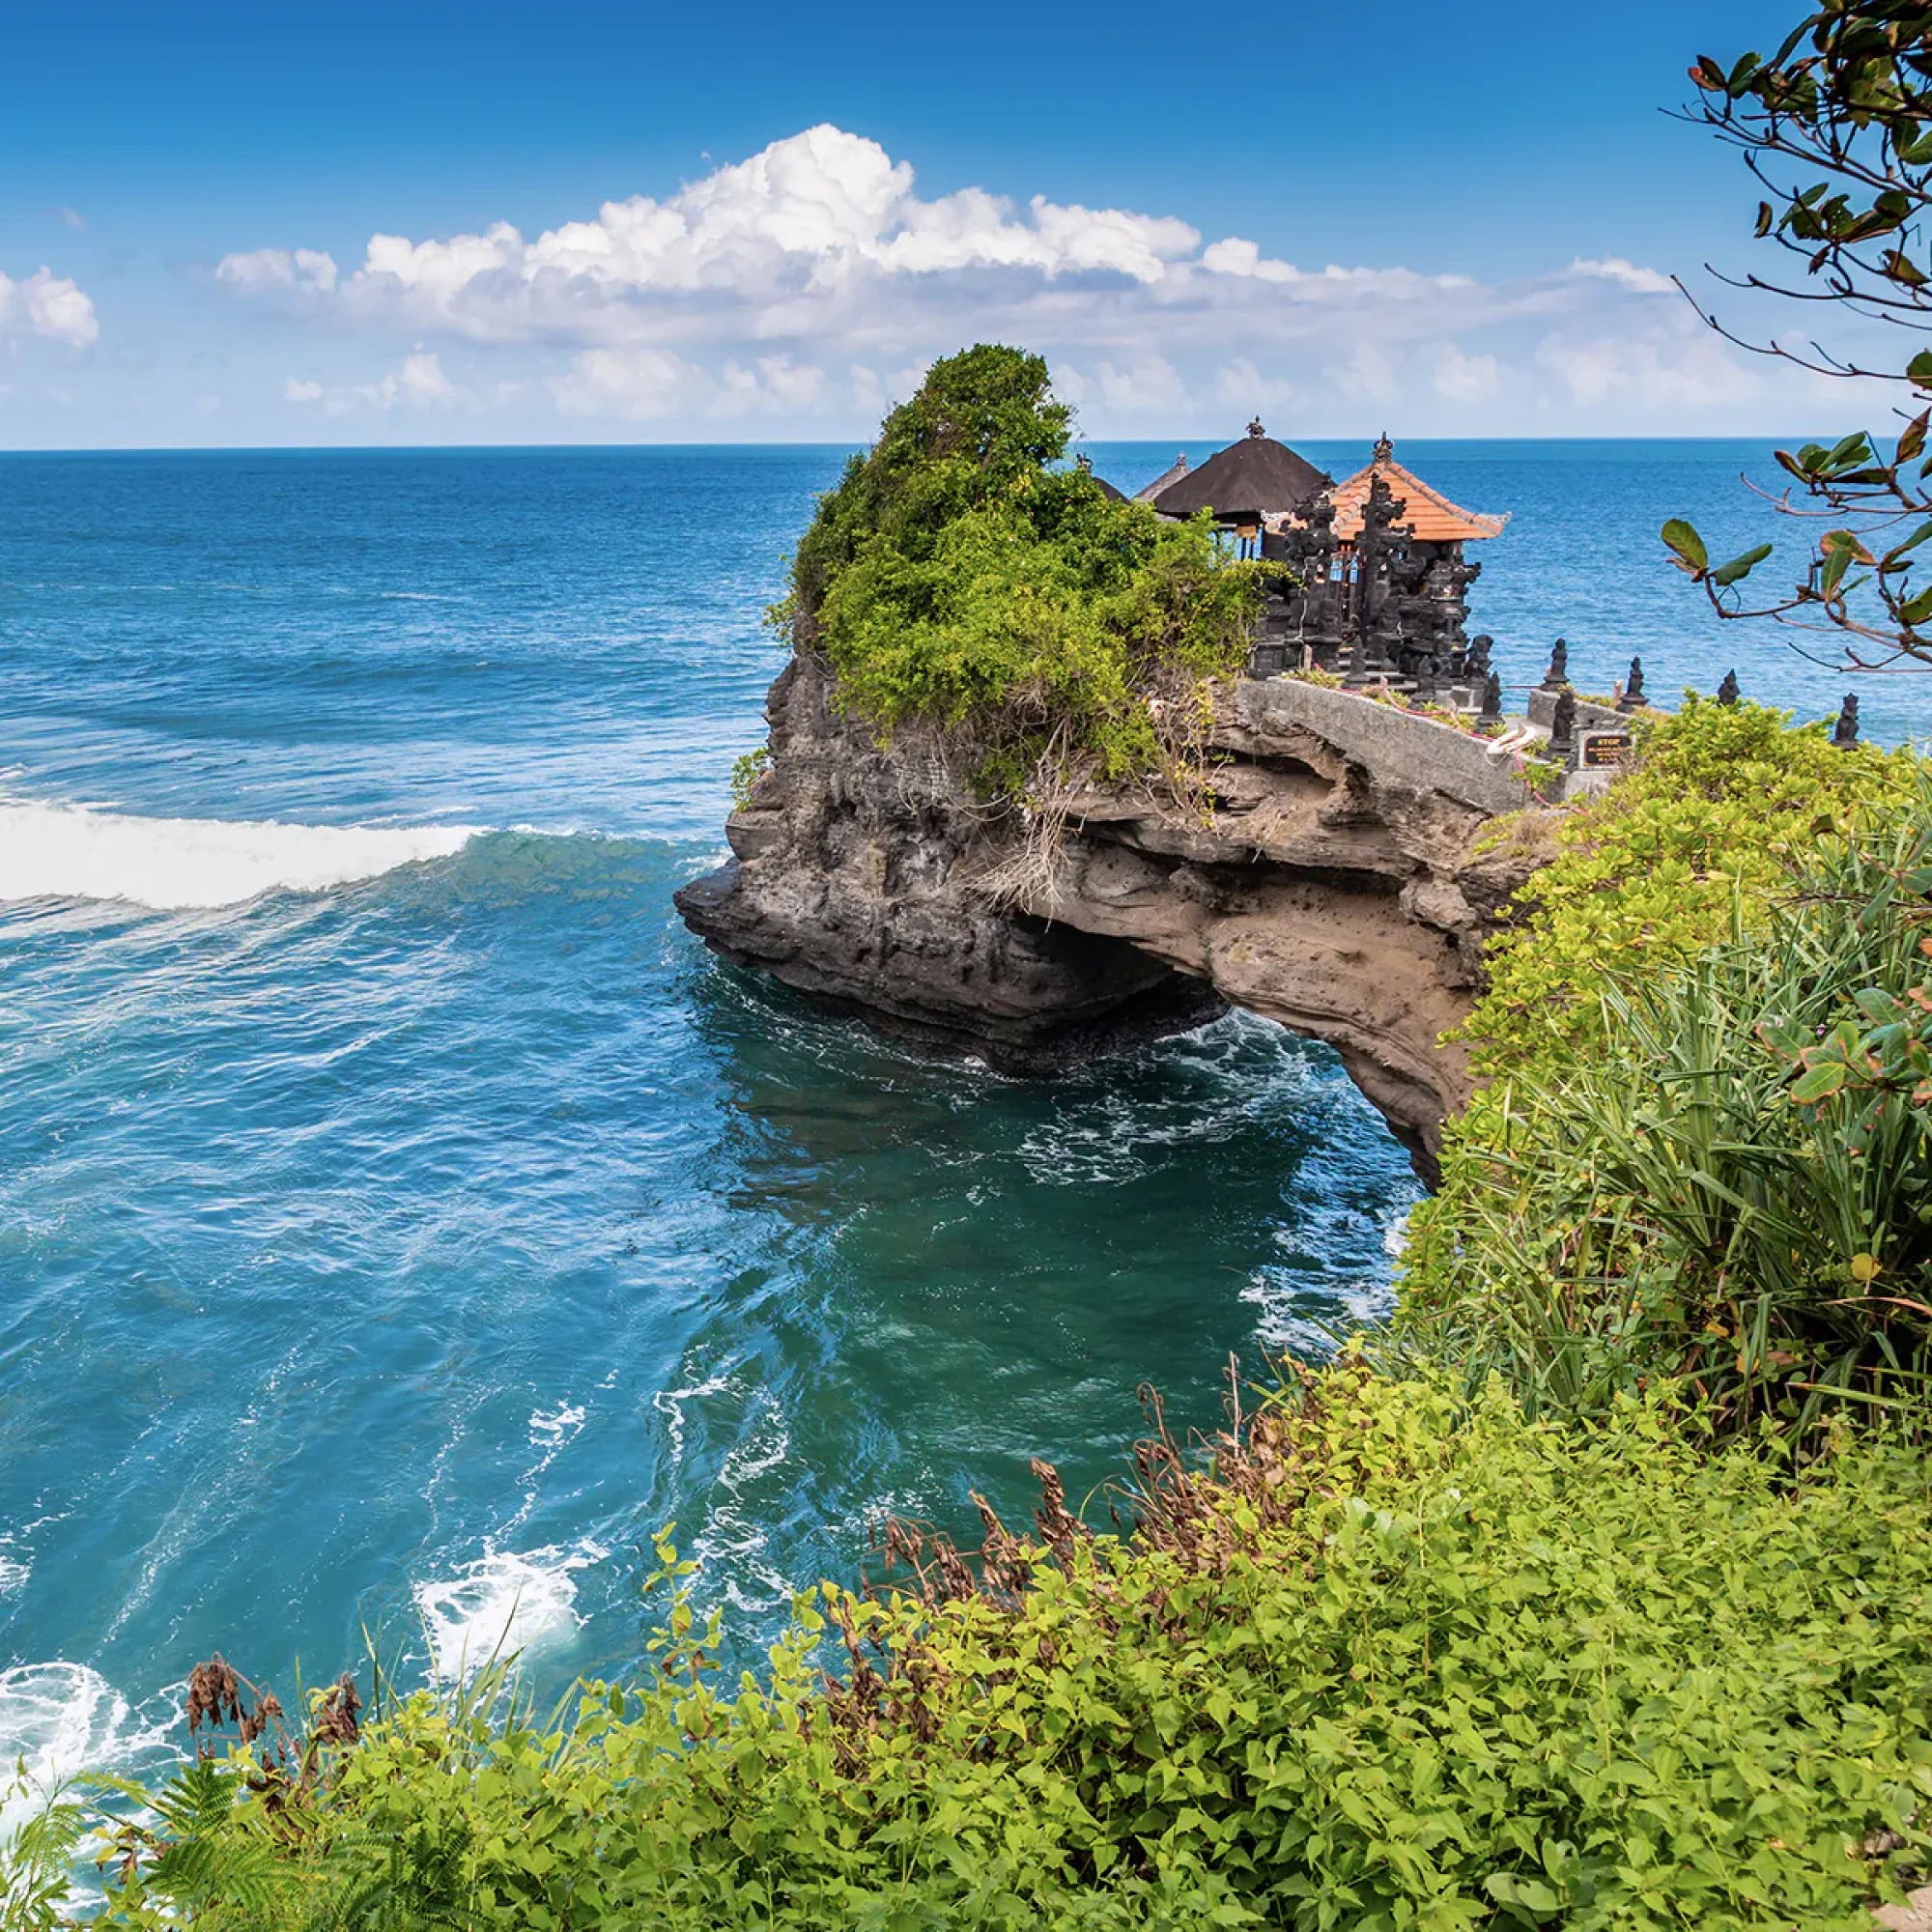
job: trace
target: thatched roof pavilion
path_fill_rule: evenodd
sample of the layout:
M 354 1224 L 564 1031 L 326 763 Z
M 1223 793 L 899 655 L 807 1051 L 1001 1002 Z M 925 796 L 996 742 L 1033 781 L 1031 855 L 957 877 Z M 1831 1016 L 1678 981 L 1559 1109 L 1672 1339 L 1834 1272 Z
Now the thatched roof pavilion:
M 1188 474 L 1189 466 L 1185 451 L 1177 454 L 1176 463 L 1155 479 L 1134 494 L 1133 501 L 1151 503 L 1162 492 Z
M 1123 492 L 1106 480 L 1093 473 L 1092 458 L 1082 453 L 1076 460 L 1076 469 L 1098 487 L 1107 500 L 1111 502 L 1123 502 L 1127 500 Z
M 1295 511 L 1333 481 L 1284 443 L 1267 438 L 1260 420 L 1251 421 L 1245 439 L 1221 450 L 1152 497 L 1153 508 L 1162 516 L 1184 517 L 1206 508 L 1219 525 L 1256 528 L 1264 520 Z

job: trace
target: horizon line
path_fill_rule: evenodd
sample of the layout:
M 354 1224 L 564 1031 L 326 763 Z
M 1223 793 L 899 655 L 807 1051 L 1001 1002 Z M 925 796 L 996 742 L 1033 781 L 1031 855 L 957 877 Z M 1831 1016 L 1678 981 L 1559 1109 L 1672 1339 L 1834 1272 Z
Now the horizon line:
M 869 447 L 875 438 L 740 440 L 622 440 L 401 443 L 254 443 L 31 445 L 0 447 L 0 460 L 14 458 L 145 455 L 410 455 L 555 452 L 713 450 L 857 450 Z M 1585 443 L 1605 445 L 1761 443 L 1769 445 L 1837 437 L 1835 429 L 1816 432 L 1736 432 L 1702 435 L 1485 435 L 1468 433 L 1413 435 L 1391 439 L 1404 446 L 1471 442 L 1525 446 Z M 1168 432 L 1131 436 L 1077 437 L 1067 445 L 1208 443 L 1226 432 Z M 1375 442 L 1382 432 L 1305 435 L 1298 440 L 1308 443 Z

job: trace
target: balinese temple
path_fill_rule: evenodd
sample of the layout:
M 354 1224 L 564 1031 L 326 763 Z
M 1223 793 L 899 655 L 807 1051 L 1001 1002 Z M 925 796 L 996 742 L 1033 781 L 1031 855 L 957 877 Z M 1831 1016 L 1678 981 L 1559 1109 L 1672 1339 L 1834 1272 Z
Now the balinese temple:
M 1468 540 L 1498 537 L 1509 520 L 1509 513 L 1488 514 L 1464 511 L 1394 460 L 1392 441 L 1384 435 L 1375 445 L 1371 463 L 1330 492 L 1335 513 L 1334 534 L 1340 542 L 1353 543 L 1364 527 L 1366 508 L 1378 478 L 1383 481 L 1403 506 L 1401 522 L 1418 545 L 1458 545 Z
M 1206 507 L 1247 554 L 1287 563 L 1294 582 L 1272 584 L 1250 661 L 1251 673 L 1261 677 L 1302 666 L 1336 672 L 1356 685 L 1385 680 L 1396 688 L 1468 701 L 1488 670 L 1488 639 L 1466 638 L 1467 589 L 1482 566 L 1464 560 L 1463 544 L 1500 535 L 1508 517 L 1463 511 L 1397 462 L 1386 435 L 1376 443 L 1370 465 L 1338 485 L 1287 446 L 1268 439 L 1257 420 L 1244 438 L 1159 491 L 1152 504 L 1161 515 L 1187 515 Z

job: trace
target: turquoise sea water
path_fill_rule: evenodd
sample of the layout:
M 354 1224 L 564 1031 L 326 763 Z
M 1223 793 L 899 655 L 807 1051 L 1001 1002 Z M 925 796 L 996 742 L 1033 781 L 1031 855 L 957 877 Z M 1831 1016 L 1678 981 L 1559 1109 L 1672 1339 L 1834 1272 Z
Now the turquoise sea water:
M 840 453 L 827 448 L 0 457 L 0 1760 L 134 1762 L 165 1734 L 172 1687 L 212 1649 L 284 1686 L 357 1663 L 365 1626 L 412 1671 L 448 1673 L 508 1636 L 544 1689 L 640 1660 L 639 1546 L 673 1519 L 743 1644 L 772 1632 L 793 1583 L 854 1570 L 884 1509 L 963 1524 L 972 1487 L 1023 1514 L 1030 1455 L 1056 1461 L 1077 1498 L 1119 1471 L 1150 1379 L 1182 1425 L 1211 1425 L 1227 1361 L 1384 1305 L 1393 1238 L 1415 1190 L 1405 1158 L 1326 1055 L 1242 1015 L 1043 1087 L 921 1058 L 715 964 L 674 920 L 670 892 L 720 859 L 729 764 L 760 736 L 762 693 L 781 662 L 757 616 Z M 1511 682 L 1531 683 L 1560 631 L 1578 683 L 1605 688 L 1639 649 L 1660 696 L 1737 665 L 1748 693 L 1828 715 L 1845 680 L 1710 619 L 1658 558 L 1657 523 L 1686 509 L 1746 541 L 1736 472 L 1766 453 L 1743 444 L 1461 445 L 1399 452 L 1455 498 L 1516 515 L 1474 596 Z M 1896 679 L 1864 698 L 1875 736 L 1925 731 L 1927 702 Z M 1170 446 L 1095 445 L 1099 472 L 1131 490 L 1172 461 Z M 1367 450 L 1309 444 L 1339 475 Z

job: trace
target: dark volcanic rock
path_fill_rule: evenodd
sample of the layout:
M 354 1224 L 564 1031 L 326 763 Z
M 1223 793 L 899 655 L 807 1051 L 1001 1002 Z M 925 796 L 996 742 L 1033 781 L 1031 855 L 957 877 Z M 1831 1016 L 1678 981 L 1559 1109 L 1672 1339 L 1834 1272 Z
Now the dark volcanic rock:
M 1192 1028 L 1226 1009 L 1216 993 L 1119 939 L 993 907 L 964 881 L 993 860 L 1006 842 L 960 781 L 931 748 L 881 753 L 867 728 L 833 712 L 825 672 L 796 658 L 775 683 L 768 704 L 772 760 L 749 807 L 733 814 L 726 831 L 736 859 L 679 891 L 675 901 L 690 926 L 732 964 L 762 968 L 789 985 L 909 1038 L 979 1055 L 1005 1072 L 1056 1073 L 1131 1038 Z
M 1015 826 L 980 806 L 937 740 L 904 741 L 882 753 L 864 726 L 833 709 L 827 671 L 810 658 L 794 658 L 770 694 L 771 764 L 749 805 L 728 822 L 735 862 L 676 895 L 686 922 L 724 956 L 911 1037 L 977 1053 L 1006 1071 L 1052 1073 L 1132 1037 L 1188 1027 L 1235 1003 L 1335 1046 L 1355 1082 L 1430 1169 L 1443 1121 L 1472 1091 L 1465 1052 L 1440 1038 L 1466 1016 L 1481 983 L 1481 950 L 1513 891 L 1538 863 L 1533 838 L 1478 859 L 1471 845 L 1492 816 L 1528 801 L 1523 786 L 1466 736 L 1335 692 L 1298 684 L 1237 684 L 1223 696 L 1213 740 L 1223 756 L 1211 816 L 1138 790 L 1078 798 L 1051 867 L 1031 874 L 1016 903 L 996 903 L 985 881 L 1015 850 Z

